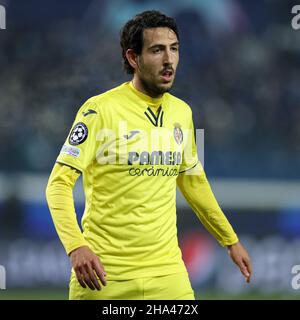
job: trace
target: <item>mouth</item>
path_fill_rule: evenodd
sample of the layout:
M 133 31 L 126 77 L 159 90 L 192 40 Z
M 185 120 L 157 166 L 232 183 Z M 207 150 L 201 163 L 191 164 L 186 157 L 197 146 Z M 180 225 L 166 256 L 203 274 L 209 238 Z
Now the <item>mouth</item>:
M 169 70 L 164 70 L 161 74 L 161 76 L 165 83 L 166 82 L 170 82 L 172 80 L 173 76 L 173 74 L 174 74 L 172 70 L 168 69 Z

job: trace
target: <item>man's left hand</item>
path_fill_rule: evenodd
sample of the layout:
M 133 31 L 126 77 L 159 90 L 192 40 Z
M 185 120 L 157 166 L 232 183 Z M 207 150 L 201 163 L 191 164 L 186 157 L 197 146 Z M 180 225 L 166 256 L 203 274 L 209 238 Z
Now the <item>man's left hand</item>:
M 242 245 L 240 242 L 235 243 L 235 244 L 227 246 L 229 255 L 232 259 L 235 264 L 239 267 L 241 272 L 244 276 L 246 279 L 247 283 L 249 283 L 252 275 L 252 267 L 251 260 L 247 251 Z

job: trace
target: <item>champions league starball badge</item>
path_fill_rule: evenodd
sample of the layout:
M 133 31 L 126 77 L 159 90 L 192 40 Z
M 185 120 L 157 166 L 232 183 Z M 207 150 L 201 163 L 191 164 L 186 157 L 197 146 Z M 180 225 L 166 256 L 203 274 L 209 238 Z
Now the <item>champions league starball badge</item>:
M 175 142 L 176 140 L 176 143 L 180 145 L 182 143 L 183 139 L 183 133 L 181 127 L 182 126 L 178 123 L 174 123 L 174 131 L 173 131 Z
M 88 135 L 88 129 L 86 125 L 84 123 L 80 122 L 74 126 L 74 127 L 69 137 L 69 144 L 73 145 L 77 145 L 83 143 L 86 139 Z

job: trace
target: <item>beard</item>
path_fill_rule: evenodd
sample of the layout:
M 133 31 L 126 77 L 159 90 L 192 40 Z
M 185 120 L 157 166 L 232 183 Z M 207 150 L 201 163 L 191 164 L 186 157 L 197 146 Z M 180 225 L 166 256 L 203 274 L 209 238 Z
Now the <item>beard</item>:
M 170 91 L 174 82 L 170 83 L 168 87 L 161 85 L 157 84 L 154 80 L 149 80 L 142 77 L 140 77 L 140 80 L 143 87 L 150 97 L 154 98 L 158 97 L 165 93 Z
M 142 75 L 146 75 L 145 74 L 151 75 L 152 73 L 148 69 L 143 62 L 143 60 L 140 61 L 139 70 L 139 77 L 142 85 L 144 89 L 148 94 L 151 98 L 156 98 L 171 90 L 175 77 L 175 71 L 174 73 L 174 77 L 173 81 L 168 84 L 168 85 L 160 83 L 155 78 L 155 76 L 147 78 Z

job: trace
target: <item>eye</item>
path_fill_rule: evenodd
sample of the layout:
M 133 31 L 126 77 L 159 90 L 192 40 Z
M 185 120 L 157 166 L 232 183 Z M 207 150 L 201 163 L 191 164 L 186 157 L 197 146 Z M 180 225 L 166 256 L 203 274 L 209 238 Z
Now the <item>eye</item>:
M 160 48 L 156 48 L 151 51 L 154 53 L 158 53 L 162 50 Z
M 177 47 L 171 47 L 171 50 L 175 52 L 176 52 L 180 49 Z

